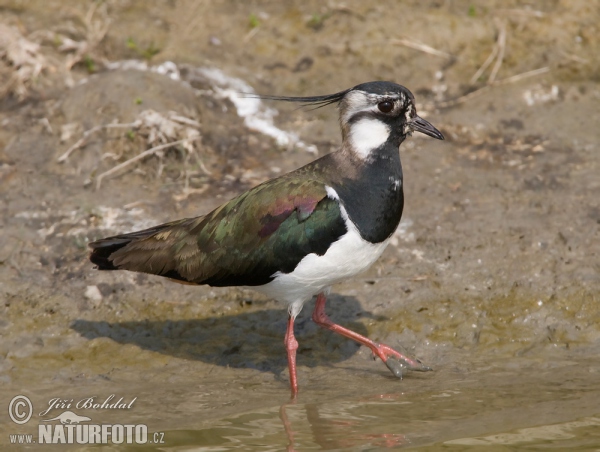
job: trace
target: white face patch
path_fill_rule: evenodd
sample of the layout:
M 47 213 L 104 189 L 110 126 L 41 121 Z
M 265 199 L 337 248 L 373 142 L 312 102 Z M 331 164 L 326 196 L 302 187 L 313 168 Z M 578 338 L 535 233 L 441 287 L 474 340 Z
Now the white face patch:
M 364 118 L 352 124 L 349 133 L 349 140 L 350 146 L 356 155 L 362 159 L 368 159 L 372 151 L 384 144 L 387 140 L 391 131 L 389 126 L 381 121 L 373 118 Z

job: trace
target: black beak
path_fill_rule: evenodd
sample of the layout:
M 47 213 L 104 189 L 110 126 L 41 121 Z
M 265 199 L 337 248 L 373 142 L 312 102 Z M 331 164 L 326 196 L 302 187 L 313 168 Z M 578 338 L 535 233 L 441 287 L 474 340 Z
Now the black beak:
M 441 132 L 437 129 L 430 123 L 417 115 L 408 122 L 409 127 L 414 131 L 417 131 L 439 140 L 444 140 L 444 137 Z

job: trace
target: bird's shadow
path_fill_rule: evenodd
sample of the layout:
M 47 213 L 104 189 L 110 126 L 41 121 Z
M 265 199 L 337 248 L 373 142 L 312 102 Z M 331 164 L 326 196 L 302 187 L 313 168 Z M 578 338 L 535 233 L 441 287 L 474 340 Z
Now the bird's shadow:
M 75 320 L 70 327 L 84 337 L 90 339 L 106 337 L 122 344 L 133 344 L 145 349 L 188 360 L 197 360 L 216 365 L 240 368 L 251 368 L 278 374 L 288 365 L 283 342 L 287 320 L 287 310 L 283 309 L 269 309 L 238 314 L 197 319 L 151 321 L 147 320 L 118 322 Z M 299 343 L 298 363 L 310 367 L 344 361 L 357 352 L 359 346 L 350 340 L 318 327 L 310 318 L 313 303 L 307 303 L 304 310 L 296 320 L 295 333 Z M 363 311 L 357 299 L 350 296 L 344 297 L 333 295 L 328 298 L 327 310 L 332 320 L 362 335 L 366 335 L 366 327 L 358 320 L 363 317 L 372 318 L 371 314 Z

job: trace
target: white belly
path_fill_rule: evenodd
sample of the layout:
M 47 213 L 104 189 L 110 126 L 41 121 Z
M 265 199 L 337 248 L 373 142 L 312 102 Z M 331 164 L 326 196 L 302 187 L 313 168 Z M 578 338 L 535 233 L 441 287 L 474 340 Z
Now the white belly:
M 272 298 L 289 303 L 290 314 L 294 317 L 300 312 L 303 304 L 313 296 L 327 289 L 334 284 L 349 278 L 369 268 L 380 256 L 389 242 L 389 238 L 380 243 L 374 244 L 366 241 L 361 237 L 357 228 L 349 219 L 344 207 L 340 204 L 340 208 L 348 230 L 342 237 L 331 245 L 324 255 L 320 256 L 314 253 L 305 256 L 291 273 L 286 274 L 278 272 L 273 275 L 275 279 L 266 285 L 252 288 L 262 292 Z

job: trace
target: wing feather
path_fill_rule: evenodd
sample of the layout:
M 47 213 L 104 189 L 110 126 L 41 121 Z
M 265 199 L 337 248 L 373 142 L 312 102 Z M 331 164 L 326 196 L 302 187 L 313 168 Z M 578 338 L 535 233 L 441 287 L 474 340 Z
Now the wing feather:
M 330 245 L 346 232 L 345 223 L 341 215 L 338 201 L 328 197 L 323 183 L 313 180 L 298 181 L 286 176 L 264 183 L 239 196 L 204 216 L 171 222 L 141 231 L 109 237 L 89 244 L 92 250 L 90 258 L 101 269 L 123 269 L 160 275 L 191 283 L 218 286 L 243 285 L 262 285 L 272 280 L 273 274 L 279 271 L 286 273 L 291 272 L 305 255 L 311 253 L 324 254 Z

